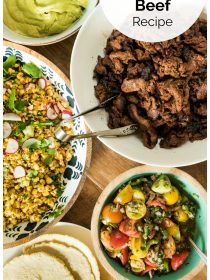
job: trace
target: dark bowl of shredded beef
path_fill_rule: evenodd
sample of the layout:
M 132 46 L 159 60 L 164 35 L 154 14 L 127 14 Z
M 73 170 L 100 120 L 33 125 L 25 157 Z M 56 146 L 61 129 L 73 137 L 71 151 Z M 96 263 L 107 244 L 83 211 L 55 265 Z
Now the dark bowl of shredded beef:
M 199 19 L 190 29 L 181 35 L 174 39 L 158 43 L 149 43 L 137 41 L 127 37 L 115 29 L 109 38 L 108 38 L 103 57 L 99 56 L 97 64 L 94 71 L 94 77 L 97 82 L 95 89 L 95 94 L 100 103 L 112 96 L 118 95 L 114 100 L 107 105 L 106 109 L 108 113 L 108 125 L 111 129 L 120 127 L 135 123 L 139 125 L 141 138 L 145 146 L 151 149 L 155 147 L 157 144 L 166 149 L 179 147 L 188 141 L 192 142 L 198 140 L 204 140 L 207 136 L 207 21 L 203 19 Z

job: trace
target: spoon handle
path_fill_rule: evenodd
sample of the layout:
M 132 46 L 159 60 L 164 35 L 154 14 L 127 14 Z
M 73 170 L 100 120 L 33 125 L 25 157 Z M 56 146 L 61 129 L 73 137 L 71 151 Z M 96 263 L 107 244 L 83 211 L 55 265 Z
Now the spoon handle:
M 189 239 L 189 243 L 190 241 L 191 245 L 193 248 L 198 254 L 205 263 L 207 266 L 207 257 L 200 249 L 194 242 L 190 237 Z
M 85 134 L 77 135 L 67 135 L 63 129 L 59 127 L 56 131 L 55 133 L 55 137 L 63 142 L 67 142 L 74 139 L 78 139 L 89 138 L 98 136 L 105 137 L 111 137 L 124 136 L 132 134 L 136 132 L 139 127 L 135 124 L 133 124 L 131 125 L 115 129 L 112 129 L 103 131 L 93 132 Z
M 108 104 L 111 101 L 115 99 L 118 95 L 115 95 L 111 97 L 98 105 L 93 107 L 78 114 L 71 117 L 69 120 L 72 120 L 81 116 L 83 116 L 91 112 L 93 112 L 97 110 L 105 107 L 107 103 Z

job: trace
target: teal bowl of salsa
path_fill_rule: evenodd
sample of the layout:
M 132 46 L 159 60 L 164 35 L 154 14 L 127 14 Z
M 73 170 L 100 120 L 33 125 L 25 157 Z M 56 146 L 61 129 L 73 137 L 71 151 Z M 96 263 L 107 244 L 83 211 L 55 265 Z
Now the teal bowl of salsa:
M 133 280 L 142 279 L 164 279 L 168 280 L 187 279 L 192 279 L 203 269 L 204 265 L 197 254 L 191 247 L 188 238 L 192 238 L 199 248 L 206 253 L 207 228 L 206 230 L 207 221 L 206 192 L 197 180 L 186 173 L 176 168 L 162 168 L 146 166 L 141 166 L 127 171 L 116 178 L 107 186 L 100 196 L 95 206 L 92 218 L 91 230 L 94 247 L 100 262 L 111 276 L 117 279 L 129 279 Z

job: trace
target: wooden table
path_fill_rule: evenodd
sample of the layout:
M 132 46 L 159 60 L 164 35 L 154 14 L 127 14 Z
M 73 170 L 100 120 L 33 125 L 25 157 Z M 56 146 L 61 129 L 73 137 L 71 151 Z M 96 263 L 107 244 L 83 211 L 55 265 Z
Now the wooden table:
M 129 160 L 117 154 L 108 148 L 97 139 L 93 139 L 93 148 L 91 165 L 87 173 L 86 181 L 83 189 L 74 205 L 68 213 L 64 216 L 63 221 L 69 222 L 81 225 L 85 227 L 90 228 L 91 217 L 94 206 L 100 194 L 109 182 L 121 173 L 133 167 L 139 166 L 140 164 Z M 52 45 L 40 47 L 33 47 L 32 49 L 45 56 L 61 69 L 68 78 L 69 76 L 70 61 L 72 49 L 76 36 L 75 35 L 59 43 Z M 206 189 L 207 187 L 207 164 L 206 162 L 195 165 L 181 168 L 181 169 L 187 172 L 197 179 Z M 201 273 L 194 278 L 201 280 L 207 279 L 205 268 Z

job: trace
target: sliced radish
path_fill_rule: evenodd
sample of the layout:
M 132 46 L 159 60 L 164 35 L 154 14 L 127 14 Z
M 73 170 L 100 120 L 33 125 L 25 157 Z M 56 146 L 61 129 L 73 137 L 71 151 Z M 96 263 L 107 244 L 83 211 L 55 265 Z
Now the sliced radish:
M 35 138 L 30 138 L 25 141 L 24 142 L 22 146 L 22 149 L 30 148 L 30 146 L 36 143 L 39 143 L 39 140 Z
M 20 178 L 26 176 L 26 174 L 25 169 L 21 166 L 17 166 L 16 168 L 15 166 L 13 173 L 15 178 Z
M 32 111 L 34 107 L 33 103 L 32 105 L 28 106 L 28 110 L 31 111 Z
M 4 122 L 3 125 L 3 138 L 6 138 L 10 136 L 8 135 L 10 135 L 12 131 L 12 127 L 11 126 L 8 122 Z
M 56 113 L 59 114 L 60 112 L 60 111 L 57 105 L 55 103 L 53 106 Z
M 61 112 L 66 109 L 59 101 L 57 104 L 57 105 Z
M 38 81 L 38 85 L 43 89 L 45 89 L 47 85 L 47 82 L 45 78 L 40 78 Z
M 47 110 L 47 115 L 48 119 L 52 120 L 56 119 L 58 115 L 57 114 L 53 108 L 51 107 L 50 106 Z
M 48 139 L 52 142 L 51 143 L 48 147 L 51 149 L 54 149 L 55 147 L 54 139 L 51 135 Z
M 72 112 L 67 110 L 63 110 L 62 114 L 62 118 L 63 120 L 68 119 L 70 119 L 72 115 Z
M 9 138 L 8 141 L 7 146 L 5 152 L 7 154 L 13 154 L 17 152 L 19 147 L 19 146 L 18 142 L 14 139 L 13 138 Z
M 3 116 L 3 120 L 10 121 L 21 121 L 22 120 L 20 116 L 15 113 L 5 113 Z

